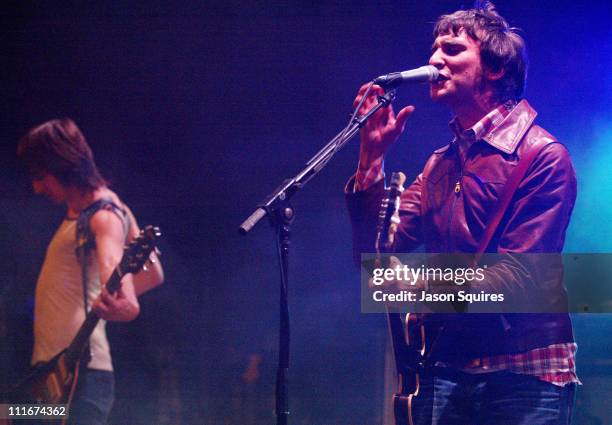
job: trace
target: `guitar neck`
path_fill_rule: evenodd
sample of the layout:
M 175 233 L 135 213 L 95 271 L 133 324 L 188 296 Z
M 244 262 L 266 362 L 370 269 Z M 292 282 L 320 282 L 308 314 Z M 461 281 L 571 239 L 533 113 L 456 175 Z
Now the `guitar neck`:
M 100 319 L 100 318 L 94 311 L 90 310 L 87 314 L 85 320 L 71 343 L 67 349 L 67 357 L 73 361 L 78 360 L 87 344 L 89 339 Z M 112 294 L 116 292 L 121 286 L 121 279 L 124 275 L 117 269 L 115 269 L 105 286 L 109 293 Z

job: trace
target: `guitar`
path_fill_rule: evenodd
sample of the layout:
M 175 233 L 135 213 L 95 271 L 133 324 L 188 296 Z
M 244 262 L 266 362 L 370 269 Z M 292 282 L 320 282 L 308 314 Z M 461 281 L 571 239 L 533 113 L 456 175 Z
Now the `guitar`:
M 89 310 L 83 323 L 69 346 L 47 362 L 42 362 L 35 365 L 32 370 L 9 394 L 9 399 L 14 403 L 63 404 L 67 405 L 67 411 L 74 395 L 79 376 L 79 369 L 82 364 L 86 364 L 90 358 L 88 347 L 89 338 L 101 318 L 94 312 Z M 107 282 L 105 286 L 109 293 L 114 294 L 121 286 L 121 280 L 127 273 L 137 273 L 142 268 L 146 269 L 146 264 L 152 251 L 157 251 L 155 244 L 156 240 L 161 234 L 158 227 L 148 226 L 141 231 L 139 236 L 126 246 L 120 262 Z M 67 418 L 44 422 L 46 423 L 65 424 Z
M 423 369 L 423 363 L 426 350 L 425 343 L 425 330 L 420 316 L 416 314 L 405 314 L 393 312 L 387 307 L 387 315 L 398 379 L 398 392 L 393 395 L 393 407 L 396 425 L 413 425 L 412 410 L 413 398 L 419 394 L 419 375 Z M 390 184 L 381 203 L 375 245 L 378 267 L 382 266 L 383 259 L 381 254 L 393 252 L 396 231 L 400 221 L 399 214 L 400 198 L 406 178 L 403 173 L 393 173 Z

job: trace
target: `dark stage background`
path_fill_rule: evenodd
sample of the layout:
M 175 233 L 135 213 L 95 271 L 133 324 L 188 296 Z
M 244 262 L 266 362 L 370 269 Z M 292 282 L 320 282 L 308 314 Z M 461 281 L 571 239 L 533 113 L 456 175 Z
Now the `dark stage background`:
M 162 227 L 166 284 L 142 298 L 142 315 L 131 324 L 109 324 L 117 379 L 117 397 L 113 424 L 273 424 L 273 393 L 277 351 L 278 276 L 273 233 L 265 223 L 243 238 L 236 229 L 258 201 L 283 179 L 296 173 L 302 164 L 345 125 L 356 90 L 364 81 L 386 72 L 413 68 L 427 63 L 435 17 L 463 6 L 458 1 L 384 1 L 289 2 L 103 2 L 86 6 L 76 2 L 16 2 L 2 7 L 1 25 L 3 60 L 0 111 L 0 286 L 1 384 L 7 383 L 24 373 L 31 348 L 31 319 L 34 285 L 46 246 L 64 210 L 34 196 L 14 160 L 17 139 L 32 126 L 55 117 L 72 116 L 88 137 L 100 168 L 143 223 Z M 350 232 L 341 188 L 356 166 L 358 144 L 355 140 L 293 200 L 298 215 L 293 226 L 290 299 L 293 332 L 290 383 L 292 425 L 382 424 L 383 410 L 383 357 L 386 332 L 384 317 L 359 312 L 358 274 L 351 261 Z M 581 192 L 566 242 L 566 252 L 611 251 L 612 139 L 612 40 L 608 2 L 531 1 L 497 1 L 498 10 L 515 26 L 523 28 L 531 59 L 527 97 L 540 114 L 539 123 L 566 144 L 575 159 Z M 608 402 L 612 380 L 610 316 L 575 316 L 579 350 L 579 373 L 585 385 L 580 389 L 576 424 L 612 423 Z M 431 151 L 449 141 L 448 111 L 428 100 L 426 87 L 402 87 L 396 105 L 416 104 L 417 110 L 387 161 L 387 170 L 402 169 L 413 178 Z

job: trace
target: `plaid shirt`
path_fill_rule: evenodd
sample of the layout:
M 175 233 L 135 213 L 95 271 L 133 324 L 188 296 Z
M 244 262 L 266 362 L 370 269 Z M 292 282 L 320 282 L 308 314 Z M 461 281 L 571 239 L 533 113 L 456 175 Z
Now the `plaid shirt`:
M 534 376 L 541 380 L 560 386 L 564 386 L 571 383 L 581 384 L 576 374 L 575 359 L 577 348 L 577 343 L 561 343 L 539 348 L 523 353 L 498 355 L 474 359 L 466 364 L 455 364 L 449 365 L 468 373 L 487 373 L 505 370 L 515 373 Z M 502 104 L 491 111 L 470 128 L 466 130 L 462 129 L 456 117 L 448 124 L 455 136 L 453 143 L 457 143 L 461 156 L 465 153 L 471 144 L 481 139 L 487 141 L 490 134 L 500 124 L 513 108 L 515 104 Z M 380 157 L 372 163 L 371 167 L 364 169 L 360 164 L 356 173 L 354 187 L 355 191 L 365 190 L 384 178 L 383 163 L 384 158 Z
M 575 359 L 577 343 L 561 343 L 535 349 L 524 353 L 499 355 L 474 359 L 466 365 L 452 365 L 467 373 L 486 373 L 504 370 L 515 373 L 535 376 L 539 379 L 561 387 L 571 383 L 581 384 L 576 374 Z
M 510 103 L 506 104 L 503 104 L 495 108 L 487 114 L 470 128 L 466 130 L 463 130 L 456 116 L 448 125 L 455 135 L 454 142 L 458 143 L 459 150 L 462 156 L 474 142 L 481 139 L 488 141 L 488 137 L 492 132 L 504 119 L 510 112 L 515 105 L 514 103 Z

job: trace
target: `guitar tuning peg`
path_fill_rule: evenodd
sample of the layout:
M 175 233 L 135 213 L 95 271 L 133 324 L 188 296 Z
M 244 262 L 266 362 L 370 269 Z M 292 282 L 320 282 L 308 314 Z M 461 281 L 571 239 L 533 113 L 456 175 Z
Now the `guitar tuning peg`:
M 157 260 L 155 258 L 151 257 L 148 260 L 149 263 L 153 264 L 157 263 Z
M 162 254 L 161 249 L 160 251 L 158 247 L 155 247 L 154 250 L 155 254 L 159 256 L 163 255 Z
M 143 271 L 146 271 L 144 272 L 148 271 L 147 265 L 145 263 L 142 267 Z

